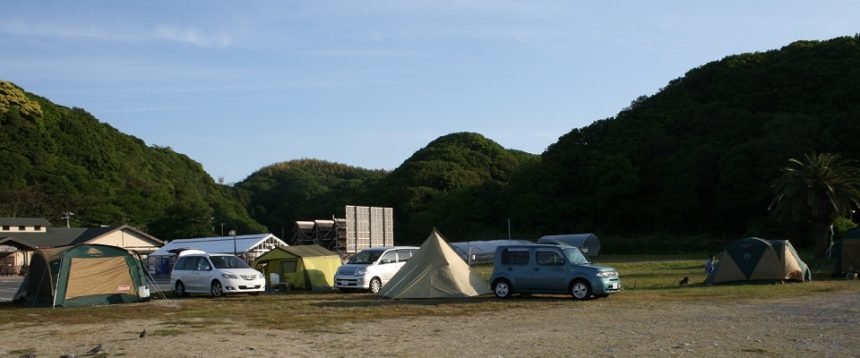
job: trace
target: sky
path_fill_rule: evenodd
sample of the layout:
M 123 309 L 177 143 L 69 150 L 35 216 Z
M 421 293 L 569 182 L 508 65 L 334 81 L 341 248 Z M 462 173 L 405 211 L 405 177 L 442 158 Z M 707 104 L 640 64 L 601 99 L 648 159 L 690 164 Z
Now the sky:
M 372 169 L 392 170 L 435 138 L 454 132 L 478 132 L 507 148 L 539 154 L 568 131 L 617 114 L 639 95 L 650 95 L 691 69 L 733 54 L 777 49 L 797 40 L 821 40 L 860 33 L 860 0 L 806 1 L 522 1 L 488 0 L 466 1 L 430 0 L 378 1 L 373 0 L 241 1 L 12 1 L 3 1 L 0 17 L 0 77 L 63 106 L 83 108 L 100 120 L 151 145 L 167 146 L 198 161 L 213 178 L 223 177 L 227 183 L 240 181 L 266 164 L 311 157 Z

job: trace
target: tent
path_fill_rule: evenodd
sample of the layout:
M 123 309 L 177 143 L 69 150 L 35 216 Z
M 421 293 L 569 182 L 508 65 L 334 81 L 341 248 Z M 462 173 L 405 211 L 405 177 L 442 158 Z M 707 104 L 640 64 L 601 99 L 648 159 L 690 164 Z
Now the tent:
M 573 246 L 579 248 L 582 253 L 590 257 L 598 256 L 601 247 L 599 238 L 594 233 L 585 233 L 581 234 L 548 235 L 541 237 L 537 242 L 543 244 L 564 245 Z
M 255 266 L 266 264 L 263 269 L 269 288 L 279 284 L 289 283 L 290 287 L 296 289 L 321 290 L 333 290 L 334 276 L 339 266 L 343 263 L 338 255 L 318 245 L 312 244 L 310 245 L 296 245 L 285 247 L 278 247 L 261 256 L 254 262 Z
M 128 250 L 113 246 L 94 244 L 79 245 L 36 250 L 33 254 L 30 268 L 15 296 L 15 300 L 24 300 L 29 306 L 76 306 L 136 302 L 148 299 L 149 293 L 143 268 L 139 258 Z
M 419 249 L 379 292 L 380 296 L 394 299 L 409 298 L 444 298 L 471 297 L 490 293 L 488 283 L 476 273 L 471 271 L 468 265 L 444 240 L 439 233 L 434 230 Z
M 834 251 L 838 252 L 837 259 L 837 271 L 842 273 L 853 272 L 860 272 L 860 228 L 856 228 L 846 232 L 843 237 L 840 243 L 839 241 Z
M 728 282 L 749 281 L 761 282 L 766 281 L 782 281 L 789 280 L 801 282 L 811 280 L 811 272 L 807 265 L 803 262 L 789 241 L 785 240 L 767 240 L 751 237 L 734 241 L 726 246 L 725 250 L 718 255 L 718 262 L 714 270 L 706 279 L 707 284 Z

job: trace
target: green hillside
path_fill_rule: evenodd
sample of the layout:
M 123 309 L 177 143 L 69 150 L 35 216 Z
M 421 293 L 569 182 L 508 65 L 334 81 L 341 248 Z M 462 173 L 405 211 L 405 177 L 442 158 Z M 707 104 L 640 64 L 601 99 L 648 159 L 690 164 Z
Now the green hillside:
M 529 194 L 543 199 L 552 208 L 525 220 L 546 231 L 594 231 L 625 235 L 659 233 L 690 235 L 702 234 L 731 239 L 747 234 L 782 236 L 805 240 L 804 228 L 782 228 L 772 224 L 767 207 L 773 197 L 771 185 L 788 159 L 811 151 L 839 153 L 848 158 L 860 159 L 860 59 L 860 36 L 822 41 L 798 41 L 779 50 L 730 56 L 694 69 L 650 97 L 641 97 L 616 116 L 567 133 L 543 153 L 539 179 L 534 177 Z
M 45 99 L 26 92 L 9 82 L 0 81 L 0 165 L 3 173 L 0 183 L 0 216 L 27 216 L 44 217 L 58 224 L 62 211 L 74 211 L 73 225 L 88 226 L 126 223 L 137 226 L 162 239 L 174 239 L 213 234 L 213 222 L 225 222 L 227 226 L 240 232 L 257 232 L 265 229 L 249 216 L 231 188 L 217 185 L 197 162 L 166 147 L 149 147 L 141 140 L 122 133 L 98 120 L 84 110 L 56 105 Z
M 507 149 L 477 133 L 454 133 L 436 139 L 418 151 L 370 190 L 369 203 L 376 205 L 393 206 L 395 213 L 395 237 L 404 242 L 420 243 L 435 226 L 453 240 L 464 240 L 472 238 L 495 238 L 506 230 L 506 210 L 512 194 L 510 184 L 518 168 L 537 159 L 535 155 Z
M 278 163 L 264 167 L 236 185 L 254 218 L 265 225 L 274 233 L 290 238 L 293 223 L 297 220 L 329 219 L 334 215 L 342 216 L 346 204 L 360 204 L 369 187 L 383 177 L 386 173 L 380 170 L 368 170 L 320 160 L 305 159 Z

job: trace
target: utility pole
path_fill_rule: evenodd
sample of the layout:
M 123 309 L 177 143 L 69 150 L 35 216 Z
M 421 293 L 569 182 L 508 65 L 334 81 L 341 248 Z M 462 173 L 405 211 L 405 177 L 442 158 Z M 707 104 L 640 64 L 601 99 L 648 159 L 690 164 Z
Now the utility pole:
M 62 214 L 61 219 L 65 219 L 66 220 L 67 228 L 70 228 L 70 217 L 76 214 L 70 211 L 64 211 Z
M 233 236 L 234 250 L 234 257 L 237 253 L 237 247 L 236 238 L 236 234 L 235 230 L 230 230 L 228 234 Z

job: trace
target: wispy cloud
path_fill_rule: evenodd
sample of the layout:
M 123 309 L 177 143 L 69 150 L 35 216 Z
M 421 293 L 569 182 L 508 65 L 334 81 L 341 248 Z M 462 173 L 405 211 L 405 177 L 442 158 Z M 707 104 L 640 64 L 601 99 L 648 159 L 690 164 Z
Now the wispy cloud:
M 155 31 L 156 37 L 172 41 L 187 43 L 202 47 L 228 47 L 234 43 L 233 36 L 221 33 L 217 34 L 207 34 L 195 29 L 187 27 L 180 27 L 168 25 L 158 25 Z

